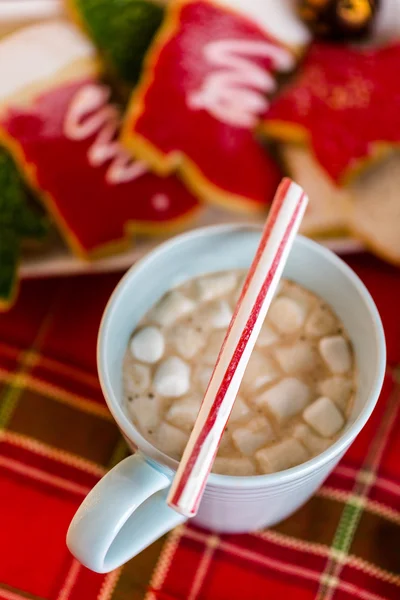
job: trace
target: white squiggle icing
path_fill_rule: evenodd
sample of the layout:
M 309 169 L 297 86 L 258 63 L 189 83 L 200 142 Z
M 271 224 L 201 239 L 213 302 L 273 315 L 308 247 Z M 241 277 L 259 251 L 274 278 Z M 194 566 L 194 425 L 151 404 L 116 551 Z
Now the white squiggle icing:
M 119 113 L 115 106 L 107 104 L 110 94 L 110 90 L 104 86 L 93 84 L 89 84 L 84 86 L 78 91 L 70 105 L 64 121 L 64 133 L 71 140 L 83 140 L 98 133 L 87 154 L 89 164 L 94 167 L 98 167 L 111 160 L 105 176 L 108 184 L 117 184 L 132 181 L 149 172 L 146 163 L 139 161 L 133 161 L 129 155 L 121 146 L 116 138 L 117 131 L 119 126 Z
M 204 109 L 214 116 L 218 120 L 237 127 L 251 128 L 255 126 L 258 117 L 268 109 L 269 103 L 265 95 L 274 91 L 276 85 L 273 76 L 251 59 L 258 58 L 270 58 L 274 69 L 285 71 L 291 69 L 294 65 L 294 59 L 291 53 L 285 49 L 269 42 L 238 40 L 220 40 L 207 44 L 204 50 L 204 55 L 207 61 L 214 67 L 221 67 L 207 75 L 200 89 L 188 95 L 188 105 L 194 109 Z
M 106 123 L 99 132 L 93 144 L 89 149 L 88 154 L 89 162 L 94 166 L 101 166 L 103 163 L 116 157 L 120 150 L 120 146 L 118 142 L 115 138 L 117 130 L 117 124 L 113 118 L 112 122 Z
M 133 161 L 128 154 L 127 155 L 122 149 L 121 152 L 114 160 L 111 164 L 107 172 L 106 177 L 108 183 L 113 184 L 123 183 L 137 179 L 149 171 L 147 164 L 142 161 Z
M 117 112 L 115 107 L 111 105 L 106 105 L 110 95 L 110 91 L 104 86 L 92 84 L 88 84 L 79 89 L 69 106 L 64 123 L 64 132 L 70 139 L 77 140 L 82 140 L 89 137 L 98 131 L 101 127 L 109 122 L 117 120 Z

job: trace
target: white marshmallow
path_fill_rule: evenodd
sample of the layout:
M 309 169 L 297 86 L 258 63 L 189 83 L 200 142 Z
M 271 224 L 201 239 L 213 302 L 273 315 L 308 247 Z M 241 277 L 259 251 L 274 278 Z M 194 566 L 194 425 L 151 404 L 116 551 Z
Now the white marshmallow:
M 211 303 L 208 303 L 197 312 L 196 319 L 200 326 L 204 328 L 227 329 L 233 314 L 231 307 L 226 300 L 217 300 Z
M 243 378 L 243 384 L 251 389 L 258 389 L 264 385 L 275 380 L 280 374 L 279 370 L 271 359 L 263 354 L 254 350 L 251 355 Z
M 312 337 L 319 337 L 328 335 L 334 332 L 338 325 L 337 320 L 329 308 L 325 305 L 321 306 L 319 305 L 312 313 L 307 320 L 305 327 L 305 333 Z
M 318 383 L 318 392 L 323 396 L 329 397 L 338 407 L 344 413 L 348 405 L 348 402 L 353 391 L 353 384 L 351 380 L 345 377 L 337 376 L 333 376 Z
M 303 413 L 304 420 L 319 434 L 324 437 L 330 437 L 336 434 L 344 425 L 344 420 L 342 415 L 333 402 L 327 397 L 320 397 L 305 409 Z
M 229 419 L 228 424 L 236 423 L 243 420 L 247 418 L 251 415 L 251 410 L 242 398 L 238 395 L 235 400 Z
M 212 472 L 225 475 L 238 476 L 244 476 L 255 475 L 256 471 L 254 463 L 248 458 L 240 457 L 231 458 L 223 457 L 217 457 L 214 462 Z
M 304 447 L 297 439 L 289 438 L 271 446 L 258 451 L 255 455 L 262 473 L 271 473 L 281 471 L 292 467 L 302 463 L 308 460 L 309 456 L 307 451 Z
M 145 392 L 150 386 L 150 368 L 147 366 L 139 364 L 131 364 L 128 371 L 126 368 L 124 375 L 124 387 L 127 394 L 132 394 Z
M 145 435 L 154 433 L 160 421 L 160 400 L 154 396 L 150 397 L 147 395 L 138 397 L 127 403 L 127 407 L 130 414 L 139 427 L 142 433 Z
M 348 343 L 344 337 L 337 335 L 338 336 L 326 337 L 320 340 L 319 347 L 320 352 L 329 369 L 336 374 L 341 374 L 347 372 L 351 367 L 351 355 Z
M 307 425 L 303 423 L 298 423 L 300 424 L 296 425 L 293 431 L 293 437 L 300 441 L 309 451 L 311 454 L 316 455 L 320 453 L 330 446 L 330 440 L 325 439 L 315 434 L 311 428 Z
M 176 322 L 177 320 L 191 312 L 195 309 L 196 304 L 179 291 L 174 290 L 167 293 L 149 313 L 149 318 L 162 326 L 169 326 Z
M 203 359 L 206 364 L 211 366 L 215 366 L 226 332 L 219 330 L 211 333 L 208 341 L 207 341 L 205 350 L 203 355 Z
M 303 410 L 309 401 L 310 395 L 309 387 L 297 378 L 284 378 L 281 381 L 258 396 L 254 400 L 257 406 L 267 408 L 273 415 L 280 424 L 285 422 Z
M 284 279 L 280 279 L 278 282 L 274 295 L 274 297 L 278 297 L 276 296 L 280 295 L 284 288 L 285 281 Z
M 298 285 L 289 280 L 281 280 L 281 284 L 280 295 L 284 296 L 293 300 L 300 306 L 305 314 L 308 314 L 313 303 L 313 298 L 308 291 L 304 288 L 299 287 Z
M 159 395 L 169 397 L 178 397 L 182 396 L 188 392 L 190 387 L 190 367 L 178 357 L 172 356 L 160 363 L 154 375 L 154 387 Z
M 268 420 L 262 416 L 258 416 L 249 421 L 246 425 L 235 429 L 232 433 L 232 438 L 235 445 L 241 453 L 248 456 L 252 456 L 256 450 L 273 440 L 275 436 L 272 428 Z
M 216 456 L 231 456 L 237 452 L 234 447 L 232 443 L 231 437 L 229 431 L 225 430 L 221 438 L 218 450 L 218 455 Z
M 130 350 L 133 356 L 140 361 L 152 364 L 158 361 L 163 355 L 165 347 L 164 337 L 160 330 L 156 327 L 148 326 L 139 330 L 133 337 L 130 344 Z
M 232 294 L 231 299 L 231 305 L 232 309 L 235 309 L 239 301 L 241 294 L 241 289 L 242 288 L 238 289 Z
M 269 346 L 278 341 L 279 336 L 265 321 L 256 342 L 256 347 L 264 348 Z
M 247 275 L 247 272 L 245 276 L 239 277 L 239 280 L 237 284 L 236 289 L 230 296 L 231 300 L 231 304 L 233 308 L 235 308 L 240 298 L 244 283 L 244 282 Z
M 232 291 L 237 284 L 237 275 L 233 272 L 226 272 L 224 273 L 217 273 L 204 277 L 202 277 L 196 281 L 198 296 L 201 301 L 209 301 L 220 297 Z
M 195 421 L 202 401 L 202 397 L 193 395 L 186 398 L 180 399 L 173 402 L 166 415 L 167 420 L 176 426 L 189 431 L 192 429 Z
M 197 369 L 196 378 L 202 392 L 205 393 L 212 375 L 213 369 L 212 367 L 205 366 L 201 366 Z
M 173 458 L 179 459 L 181 456 L 189 438 L 189 434 L 176 427 L 165 422 L 163 422 L 159 427 L 156 438 L 157 440 L 157 447 L 166 454 Z
M 168 340 L 175 348 L 182 357 L 188 359 L 192 359 L 204 346 L 206 342 L 204 334 L 196 329 L 196 328 L 186 324 L 181 324 L 170 329 L 168 336 Z
M 284 296 L 278 296 L 272 303 L 268 313 L 268 317 L 271 323 L 282 333 L 287 334 L 295 332 L 303 325 L 306 314 L 303 308 L 299 303 L 292 299 Z
M 281 367 L 286 373 L 290 374 L 308 372 L 314 369 L 318 366 L 318 355 L 312 345 L 308 342 L 299 341 L 290 345 L 280 347 L 275 350 L 275 356 Z

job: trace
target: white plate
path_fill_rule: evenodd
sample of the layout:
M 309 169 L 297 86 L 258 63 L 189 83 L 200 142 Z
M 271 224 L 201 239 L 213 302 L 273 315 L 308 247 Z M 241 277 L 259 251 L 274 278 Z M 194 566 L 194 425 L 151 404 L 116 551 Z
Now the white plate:
M 117 254 L 90 262 L 75 257 L 64 245 L 61 240 L 57 240 L 46 250 L 26 253 L 20 267 L 20 276 L 26 278 L 47 277 L 106 272 L 127 270 L 134 262 L 161 242 L 163 238 L 154 238 L 139 239 L 124 253 Z M 362 251 L 363 247 L 360 242 L 349 238 L 329 238 L 320 242 L 340 255 L 348 254 Z M 244 222 L 243 215 L 234 215 L 214 209 L 208 209 L 196 223 L 195 227 L 211 224 L 234 222 Z M 247 222 L 257 222 L 256 219 Z
M 91 262 L 78 259 L 67 249 L 61 240 L 57 239 L 47 249 L 26 252 L 20 267 L 20 275 L 25 278 L 44 277 L 125 270 L 139 258 L 159 243 L 161 238 L 149 238 L 139 240 L 123 253 L 111 256 Z M 64 14 L 64 10 L 62 0 L 0 0 L 0 36 L 21 26 L 34 22 L 59 17 Z M 362 251 L 362 245 L 357 241 L 346 238 L 323 240 L 322 243 L 338 253 L 344 254 Z M 208 210 L 205 214 L 195 225 L 198 226 L 206 224 L 243 221 L 243 217 L 232 215 L 216 210 Z

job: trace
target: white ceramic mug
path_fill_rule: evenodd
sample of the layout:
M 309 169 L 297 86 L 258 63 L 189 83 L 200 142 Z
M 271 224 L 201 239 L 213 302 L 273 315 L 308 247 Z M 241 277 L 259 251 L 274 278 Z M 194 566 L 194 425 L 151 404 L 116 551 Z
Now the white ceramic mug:
M 101 324 L 98 343 L 98 366 L 101 384 L 108 406 L 130 447 L 137 452 L 112 469 L 91 491 L 77 512 L 69 528 L 67 542 L 71 552 L 85 565 L 96 572 L 107 572 L 121 565 L 166 532 L 185 520 L 166 504 L 166 496 L 178 462 L 165 455 L 144 439 L 128 417 L 122 404 L 122 360 L 131 333 L 145 313 L 168 289 L 194 276 L 214 271 L 249 267 L 260 239 L 261 228 L 241 225 L 224 225 L 199 229 L 177 237 L 161 245 L 132 267 L 119 283 L 108 304 Z M 343 322 L 353 343 L 357 363 L 359 386 L 351 417 L 340 439 L 319 455 L 300 465 L 275 474 L 240 477 L 211 474 L 195 522 L 199 525 L 221 532 L 246 532 L 275 524 L 288 516 L 301 506 L 318 488 L 343 455 L 367 421 L 379 397 L 385 369 L 385 342 L 381 321 L 374 303 L 365 287 L 352 270 L 338 257 L 320 245 L 303 237 L 297 237 L 283 275 L 316 293 L 330 304 Z

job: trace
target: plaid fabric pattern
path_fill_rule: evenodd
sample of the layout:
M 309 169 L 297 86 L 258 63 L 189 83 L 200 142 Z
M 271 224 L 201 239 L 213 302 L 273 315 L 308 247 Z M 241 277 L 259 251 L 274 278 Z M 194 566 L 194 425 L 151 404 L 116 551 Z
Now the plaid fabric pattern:
M 106 301 L 120 276 L 108 275 L 24 282 L 16 307 L 0 317 L 0 502 L 2 518 L 0 556 L 0 600 L 197 600 L 276 599 L 294 597 L 298 600 L 400 599 L 400 375 L 400 318 L 393 299 L 400 297 L 400 275 L 396 270 L 365 255 L 348 261 L 368 285 L 382 315 L 387 337 L 389 361 L 383 390 L 375 412 L 359 437 L 317 494 L 293 516 L 271 529 L 248 535 L 216 535 L 187 524 L 179 527 L 118 570 L 106 575 L 95 574 L 82 567 L 69 553 L 64 543 L 67 526 L 81 500 L 106 471 L 127 454 L 127 449 L 103 401 L 96 374 L 95 345 L 99 321 Z

